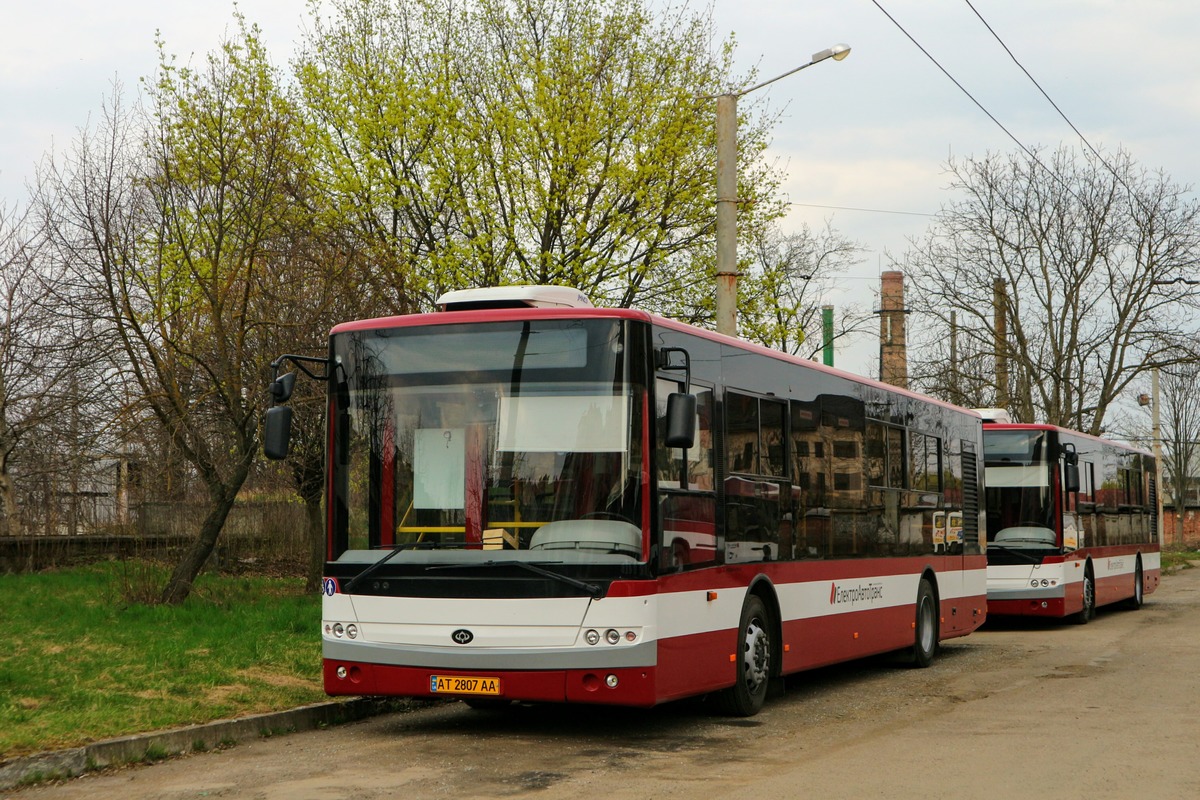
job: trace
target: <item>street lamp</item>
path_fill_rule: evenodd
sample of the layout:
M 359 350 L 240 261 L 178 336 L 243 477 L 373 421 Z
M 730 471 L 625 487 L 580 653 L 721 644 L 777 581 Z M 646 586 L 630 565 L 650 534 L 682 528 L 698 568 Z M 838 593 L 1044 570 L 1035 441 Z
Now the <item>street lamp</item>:
M 717 96 L 717 200 L 716 223 L 717 263 L 716 315 L 717 332 L 734 336 L 737 328 L 737 165 L 737 101 L 740 97 L 827 59 L 842 60 L 851 52 L 847 44 L 838 44 L 813 54 L 810 62 L 746 89 Z

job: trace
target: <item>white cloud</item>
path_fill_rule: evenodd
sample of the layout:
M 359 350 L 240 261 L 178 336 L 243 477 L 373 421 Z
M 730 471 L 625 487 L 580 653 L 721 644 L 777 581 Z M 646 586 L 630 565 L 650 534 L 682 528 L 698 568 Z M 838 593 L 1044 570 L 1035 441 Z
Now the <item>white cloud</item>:
M 712 0 L 718 37 L 736 30 L 738 69 L 758 68 L 760 81 L 805 63 L 813 52 L 840 41 L 852 45 L 846 61 L 824 63 L 782 80 L 744 100 L 782 110 L 771 153 L 786 171 L 785 188 L 793 202 L 898 211 L 934 212 L 949 199 L 943 165 L 948 157 L 1012 151 L 1017 147 L 869 0 Z M 1096 147 L 1125 147 L 1143 167 L 1165 170 L 1178 184 L 1200 183 L 1200 151 L 1194 140 L 1200 116 L 1200 5 L 1176 0 L 972 0 L 1025 67 Z M 70 144 L 77 128 L 97 113 L 115 75 L 130 88 L 156 68 L 155 31 L 160 30 L 170 53 L 199 58 L 216 47 L 233 23 L 233 0 L 121 0 L 106 5 L 78 0 L 44 0 L 32 3 L 7 3 L 0 36 L 0 205 L 24 197 L 23 182 L 52 141 L 59 150 Z M 965 4 L 906 0 L 880 2 L 955 78 L 1026 145 L 1079 144 L 1074 134 Z M 906 237 L 920 234 L 929 222 L 924 217 L 794 207 L 789 220 L 819 225 L 832 216 L 835 228 L 869 248 L 868 262 L 851 283 L 859 294 L 876 287 L 884 251 L 902 254 Z M 293 54 L 306 7 L 296 0 L 239 0 L 236 7 L 259 26 L 280 67 Z M 690 0 L 699 13 L 709 0 Z

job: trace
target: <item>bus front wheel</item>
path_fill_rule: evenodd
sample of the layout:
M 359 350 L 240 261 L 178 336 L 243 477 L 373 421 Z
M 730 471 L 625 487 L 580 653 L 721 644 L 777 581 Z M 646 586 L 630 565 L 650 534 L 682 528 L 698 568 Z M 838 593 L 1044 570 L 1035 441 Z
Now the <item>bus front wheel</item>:
M 1085 568 L 1084 578 L 1082 587 L 1083 597 L 1083 605 L 1080 611 L 1075 614 L 1074 621 L 1078 624 L 1087 624 L 1095 615 L 1095 584 L 1091 565 L 1090 562 Z
M 716 696 L 721 711 L 731 716 L 747 717 L 756 714 L 762 707 L 766 699 L 771 672 L 772 648 L 771 634 L 773 627 L 770 615 L 761 598 L 753 594 L 748 596 L 743 607 L 739 627 L 736 657 L 736 683 Z

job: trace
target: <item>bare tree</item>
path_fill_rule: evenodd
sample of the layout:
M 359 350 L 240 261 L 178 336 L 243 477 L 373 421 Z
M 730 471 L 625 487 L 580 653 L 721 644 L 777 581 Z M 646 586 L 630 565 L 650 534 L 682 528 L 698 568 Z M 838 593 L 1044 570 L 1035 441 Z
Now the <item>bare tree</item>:
M 263 278 L 261 289 L 265 307 L 278 313 L 268 314 L 270 335 L 276 343 L 273 355 L 289 353 L 323 358 L 327 350 L 329 330 L 338 322 L 392 313 L 393 307 L 387 303 L 387 293 L 370 291 L 375 264 L 365 252 L 357 250 L 342 230 L 306 228 L 288 231 L 287 250 Z M 325 567 L 325 521 L 323 509 L 327 444 L 325 385 L 303 379 L 297 382 L 290 404 L 295 410 L 287 467 L 296 490 L 305 506 L 310 554 L 306 578 L 309 589 L 318 589 Z M 304 198 L 315 208 L 323 201 L 322 196 Z M 311 365 L 319 374 L 321 368 Z
M 162 590 L 163 602 L 182 602 L 215 546 L 225 520 L 255 461 L 267 365 L 276 346 L 259 290 L 263 275 L 278 258 L 285 231 L 305 227 L 307 208 L 293 201 L 304 174 L 298 123 L 280 91 L 255 29 L 241 25 L 238 38 L 225 42 L 199 69 L 179 68 L 164 54 L 149 93 L 149 113 L 124 110 L 116 99 L 95 131 L 82 134 L 72 155 L 52 174 L 57 191 L 44 206 L 59 257 L 74 270 L 80 286 L 99 300 L 97 310 L 122 351 L 122 367 L 137 388 L 135 413 L 155 419 L 206 490 L 209 504 L 197 534 Z
M 50 495 L 75 495 L 66 488 L 78 473 L 80 458 L 88 453 L 100 430 L 90 415 L 96 410 L 91 403 L 95 382 L 87 349 L 91 340 L 86 322 L 72 319 L 57 302 L 62 277 L 55 264 L 46 257 L 46 238 L 31 213 L 0 208 L 0 534 L 18 535 L 25 532 L 30 517 L 22 510 L 20 498 L 41 488 L 42 500 L 35 512 L 47 521 L 55 517 Z
M 1200 298 L 1200 285 L 1176 278 L 1195 275 L 1200 248 L 1200 205 L 1189 199 L 1187 189 L 1137 167 L 1123 150 L 1104 160 L 1062 148 L 1047 157 L 999 156 L 950 162 L 952 185 L 964 198 L 944 208 L 922 240 L 914 241 L 901 266 L 911 281 L 911 306 L 923 316 L 925 334 L 917 339 L 913 384 L 948 397 L 948 380 L 969 405 L 1006 406 L 1018 420 L 1041 420 L 1098 434 L 1113 403 L 1148 369 L 1180 363 L 1188 355 L 1169 343 L 1196 332 L 1195 317 L 1183 312 Z M 950 342 L 957 346 L 957 363 L 950 363 Z M 997 375 L 1009 377 L 997 386 Z M 957 316 L 951 332 L 950 314 Z
M 805 225 L 798 231 L 785 235 L 776 226 L 755 232 L 751 241 L 750 265 L 743 281 L 739 281 L 740 333 L 745 338 L 782 351 L 812 358 L 821 352 L 823 345 L 822 316 L 822 298 L 828 296 L 839 275 L 860 262 L 861 247 L 840 235 L 827 222 L 824 228 L 816 232 Z M 867 329 L 873 320 L 870 312 L 851 305 L 840 309 L 835 321 L 834 340 Z

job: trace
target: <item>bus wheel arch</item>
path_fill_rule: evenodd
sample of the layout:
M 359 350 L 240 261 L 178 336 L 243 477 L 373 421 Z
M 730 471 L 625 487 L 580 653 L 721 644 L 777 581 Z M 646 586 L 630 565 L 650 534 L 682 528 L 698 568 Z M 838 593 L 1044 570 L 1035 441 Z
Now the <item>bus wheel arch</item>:
M 919 578 L 914 614 L 914 642 L 910 649 L 910 662 L 913 667 L 924 668 L 931 665 L 938 650 L 940 635 L 940 600 L 935 576 L 928 568 Z

